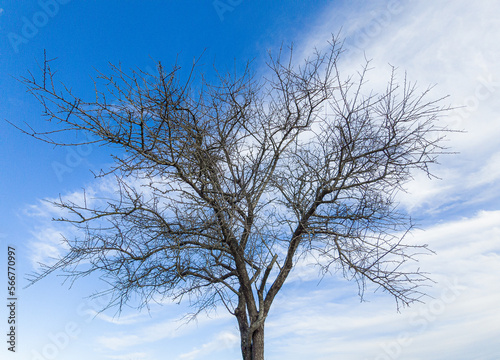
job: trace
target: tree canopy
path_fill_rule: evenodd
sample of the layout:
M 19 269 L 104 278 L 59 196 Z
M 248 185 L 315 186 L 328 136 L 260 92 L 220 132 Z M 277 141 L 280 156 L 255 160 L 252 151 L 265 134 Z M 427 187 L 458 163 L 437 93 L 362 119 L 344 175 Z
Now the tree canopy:
M 66 240 L 68 251 L 64 256 L 35 276 L 34 282 L 56 270 L 64 270 L 74 279 L 96 272 L 109 283 L 113 294 L 112 304 L 123 305 L 134 295 L 139 295 L 143 306 L 160 295 L 179 300 L 188 295 L 197 312 L 220 304 L 237 317 L 243 359 L 264 359 L 264 323 L 274 299 L 285 283 L 299 256 L 307 256 L 324 271 L 339 271 L 347 278 L 357 280 L 361 296 L 367 283 L 374 283 L 394 297 L 399 305 L 407 305 L 421 298 L 420 284 L 427 279 L 426 274 L 405 265 L 419 253 L 428 251 L 427 245 L 407 245 L 403 239 L 413 225 L 408 215 L 397 206 L 395 195 L 411 177 L 414 170 L 430 174 L 429 167 L 444 150 L 442 140 L 447 130 L 436 122 L 445 109 L 440 99 L 429 99 L 429 89 L 419 92 L 414 84 L 405 79 L 398 81 L 394 70 L 383 93 L 368 92 L 365 78 L 368 62 L 356 77 L 343 77 L 338 69 L 342 48 L 334 38 L 325 51 L 318 51 L 297 66 L 291 49 L 269 57 L 266 77 L 256 76 L 250 62 L 241 73 L 218 73 L 214 80 L 204 76 L 197 62 L 191 67 L 188 76 L 181 75 L 178 64 L 168 70 L 159 62 L 155 73 L 122 70 L 119 66 L 112 66 L 110 75 L 99 74 L 93 100 L 86 100 L 55 81 L 50 61 L 45 60 L 41 79 L 30 77 L 23 79 L 29 90 L 44 106 L 45 116 L 55 127 L 47 132 L 23 130 L 36 138 L 58 145 L 77 145 L 58 135 L 69 132 L 86 133 L 91 141 L 109 147 L 114 153 L 114 166 L 96 176 L 115 178 L 117 195 L 93 207 L 93 202 L 77 203 L 62 199 L 54 204 L 69 214 L 58 220 L 70 223 L 82 230 L 82 237 Z

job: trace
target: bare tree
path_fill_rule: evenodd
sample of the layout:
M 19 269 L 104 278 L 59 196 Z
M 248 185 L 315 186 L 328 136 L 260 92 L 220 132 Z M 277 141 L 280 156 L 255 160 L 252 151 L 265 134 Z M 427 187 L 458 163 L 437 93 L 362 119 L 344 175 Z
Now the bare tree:
M 73 224 L 85 233 L 81 238 L 65 239 L 69 251 L 53 265 L 45 267 L 33 280 L 39 280 L 55 270 L 65 270 L 73 280 L 96 272 L 111 285 L 112 305 L 121 306 L 138 294 L 144 306 L 161 295 L 178 300 L 187 295 L 197 312 L 222 304 L 236 317 L 239 326 L 243 360 L 262 360 L 264 356 L 264 324 L 273 302 L 300 256 L 311 256 L 323 270 L 342 271 L 345 277 L 357 280 L 362 297 L 366 283 L 373 283 L 395 297 L 398 306 L 418 301 L 423 294 L 420 285 L 428 279 L 426 274 L 403 265 L 421 252 L 429 251 L 426 245 L 407 245 L 402 240 L 413 225 L 409 217 L 397 207 L 394 197 L 415 169 L 430 173 L 428 167 L 443 150 L 441 141 L 445 131 L 436 121 L 445 109 L 439 100 L 427 100 L 428 90 L 419 93 L 406 79 L 398 83 L 393 73 L 384 92 L 378 95 L 364 90 L 368 62 L 358 77 L 341 78 L 338 67 L 341 46 L 333 39 L 326 51 L 317 51 L 299 66 L 294 65 L 292 51 L 268 58 L 269 76 L 258 80 L 248 65 L 241 74 L 219 74 L 211 81 L 201 75 L 197 63 L 185 75 L 176 64 L 169 72 L 159 63 L 155 74 L 138 71 L 127 72 L 113 65 L 111 76 L 101 74 L 96 84 L 95 100 L 85 101 L 63 85 L 63 92 L 56 88 L 50 61 L 44 60 L 42 79 L 31 77 L 23 79 L 29 90 L 44 105 L 46 118 L 56 126 L 48 132 L 24 131 L 37 138 L 58 145 L 79 145 L 58 137 L 61 132 L 88 133 L 93 142 L 108 146 L 114 152 L 115 166 L 96 176 L 115 176 L 117 184 L 117 197 L 106 201 L 104 207 L 79 204 L 62 199 L 54 204 L 68 211 L 68 216 L 57 220 Z

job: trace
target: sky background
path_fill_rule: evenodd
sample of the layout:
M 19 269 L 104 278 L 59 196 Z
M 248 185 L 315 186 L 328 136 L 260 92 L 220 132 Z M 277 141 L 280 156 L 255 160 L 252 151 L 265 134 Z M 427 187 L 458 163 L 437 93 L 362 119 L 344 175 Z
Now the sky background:
M 94 316 L 104 303 L 85 297 L 105 287 L 94 278 L 84 279 L 71 288 L 55 275 L 25 290 L 24 275 L 33 271 L 37 264 L 57 252 L 60 234 L 68 230 L 50 221 L 55 212 L 41 199 L 81 195 L 82 188 L 97 187 L 89 169 L 99 169 L 111 161 L 100 147 L 54 148 L 20 133 L 5 121 L 44 128 L 40 106 L 17 79 L 37 71 L 45 48 L 60 79 L 83 97 L 92 95 L 95 70 L 106 72 L 109 63 L 121 63 L 124 68 L 152 69 L 159 59 L 165 64 L 189 64 L 205 50 L 204 61 L 224 69 L 253 59 L 257 72 L 265 73 L 266 52 L 294 42 L 298 58 L 305 58 L 315 47 L 323 48 L 333 32 L 345 39 L 345 53 L 339 64 L 345 75 L 359 71 L 366 57 L 373 60 L 370 81 L 376 89 L 386 79 L 392 64 L 423 90 L 433 84 L 432 97 L 450 96 L 446 101 L 455 108 L 441 119 L 442 124 L 465 132 L 449 135 L 447 144 L 457 155 L 441 157 L 441 165 L 432 170 L 441 180 L 417 176 L 408 186 L 409 192 L 398 197 L 402 206 L 422 225 L 408 240 L 428 244 L 437 254 L 420 258 L 420 268 L 430 273 L 437 283 L 426 291 L 433 297 L 398 313 L 393 299 L 385 293 L 366 293 L 366 302 L 360 303 L 356 285 L 336 276 L 319 279 L 315 268 L 299 265 L 275 302 L 266 324 L 266 360 L 333 359 L 352 360 L 421 359 L 492 360 L 500 358 L 500 46 L 500 2 L 483 0 L 474 2 L 461 0 L 413 1 L 302 1 L 198 0 L 118 1 L 44 0 L 40 1 L 0 1 L 0 289 L 6 304 L 7 275 L 6 271 L 7 245 L 17 248 L 18 310 L 18 351 L 14 356 L 7 351 L 6 336 L 2 334 L 1 359 L 189 360 L 202 359 L 231 360 L 241 358 L 236 321 L 223 309 L 185 325 L 181 318 L 189 309 L 183 304 L 152 305 L 150 312 L 127 308 L 118 319 L 113 310 Z M 0 306 L 0 333 L 7 333 L 7 307 Z

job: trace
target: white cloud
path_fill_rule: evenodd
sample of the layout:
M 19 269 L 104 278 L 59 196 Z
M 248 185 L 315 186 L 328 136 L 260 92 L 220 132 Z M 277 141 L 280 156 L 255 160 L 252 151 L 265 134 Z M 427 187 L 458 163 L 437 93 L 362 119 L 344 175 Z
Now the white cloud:
M 73 204 L 78 207 L 97 208 L 102 208 L 107 205 L 107 201 L 117 198 L 118 185 L 114 178 L 112 176 L 99 179 L 84 188 L 62 194 L 57 198 L 47 198 L 25 207 L 22 212 L 22 216 L 30 217 L 34 224 L 34 229 L 29 233 L 33 236 L 29 239 L 31 252 L 30 256 L 31 264 L 34 269 L 38 269 L 40 263 L 49 264 L 53 263 L 54 259 L 65 253 L 67 248 L 62 240 L 65 238 L 70 240 L 76 237 L 82 237 L 83 233 L 75 227 L 65 222 L 54 222 L 53 219 L 59 219 L 64 218 L 75 219 L 76 215 L 72 214 L 66 209 L 54 204 L 62 202 Z M 142 187 L 146 180 L 131 178 L 126 181 L 131 186 L 142 191 L 142 195 L 145 197 L 151 196 L 151 189 Z
M 37 269 L 40 263 L 50 265 L 63 254 L 65 247 L 62 241 L 61 229 L 50 225 L 44 228 L 39 228 L 34 231 L 31 231 L 32 239 L 30 242 L 30 260 L 33 268 Z
M 128 334 L 125 332 L 121 331 L 119 335 L 113 336 L 102 336 L 97 339 L 98 343 L 109 349 L 116 351 L 144 344 L 151 343 L 161 340 L 175 338 L 185 334 L 178 321 L 172 319 L 162 323 L 151 325 L 141 328 L 133 334 Z
M 439 0 L 431 3 L 405 0 L 386 1 L 356 1 L 349 7 L 332 6 L 331 12 L 326 11 L 318 21 L 319 25 L 317 30 L 304 36 L 299 47 L 305 53 L 314 46 L 324 47 L 327 39 L 339 30 L 331 25 L 346 23 L 340 35 L 345 37 L 347 52 L 341 62 L 341 70 L 348 74 L 357 72 L 365 57 L 372 59 L 374 69 L 369 75 L 369 85 L 376 88 L 388 80 L 389 63 L 399 68 L 400 77 L 407 70 L 409 80 L 416 81 L 422 90 L 431 85 L 437 85 L 432 92 L 434 98 L 451 95 L 444 103 L 459 108 L 451 111 L 440 120 L 442 124 L 458 130 L 465 130 L 465 133 L 449 134 L 446 145 L 460 154 L 440 157 L 441 165 L 434 168 L 435 172 L 443 181 L 429 181 L 419 175 L 413 184 L 409 184 L 411 194 L 402 196 L 402 201 L 407 209 L 417 209 L 423 205 L 429 206 L 433 212 L 448 203 L 459 200 L 466 206 L 470 200 L 477 202 L 500 197 L 500 188 L 489 189 L 498 177 L 499 157 L 491 155 L 500 152 L 500 99 L 497 95 L 500 89 L 500 48 L 497 38 L 500 28 L 500 22 L 497 16 L 500 11 L 500 2 L 471 2 L 463 0 Z
M 186 337 L 194 331 L 201 327 L 211 325 L 232 318 L 229 313 L 224 313 L 211 318 L 206 314 L 199 314 L 196 319 L 190 322 L 186 322 L 184 318 L 178 319 L 172 318 L 152 324 L 141 325 L 119 331 L 118 335 L 108 336 L 107 335 L 101 336 L 97 339 L 98 343 L 106 348 L 116 351 L 125 349 L 140 345 L 149 344 L 157 342 Z
M 496 184 L 500 179 L 500 152 L 497 152 L 491 156 L 487 159 L 483 159 L 485 160 L 481 168 L 476 172 L 468 176 L 468 180 L 469 186 L 473 187 L 477 187 L 482 185 L 486 185 L 490 186 Z
M 124 360 L 137 360 L 146 359 L 151 360 L 151 356 L 148 353 L 144 352 L 133 352 L 135 353 L 130 353 L 122 355 L 109 355 L 108 357 L 109 359 Z
M 500 211 L 479 212 L 475 217 L 437 225 L 414 234 L 413 242 L 428 243 L 438 254 L 422 258 L 420 263 L 422 269 L 431 273 L 431 277 L 438 282 L 427 292 L 434 297 L 427 299 L 425 304 L 416 304 L 398 314 L 393 301 L 387 294 L 366 294 L 368 303 L 359 303 L 356 299 L 356 285 L 334 279 L 325 279 L 315 290 L 305 286 L 285 290 L 276 304 L 267 325 L 269 359 L 301 359 L 305 357 L 319 359 L 341 358 L 346 359 L 398 359 L 442 359 L 443 354 L 452 359 L 468 359 L 473 358 L 492 359 L 497 345 L 490 340 L 500 335 L 500 314 L 495 310 L 500 300 Z
M 200 347 L 198 347 L 188 353 L 182 354 L 177 358 L 180 360 L 186 360 L 205 359 L 207 355 L 212 353 L 221 351 L 230 348 L 232 348 L 238 345 L 240 340 L 239 336 L 234 333 L 225 331 L 218 334 L 214 339 L 209 342 L 204 344 Z
M 143 322 L 149 319 L 150 321 L 150 316 L 147 314 L 136 312 L 123 316 L 110 316 L 102 312 L 98 311 L 94 309 L 87 309 L 87 313 L 94 318 L 101 320 L 105 322 L 114 324 L 115 325 L 128 325 Z

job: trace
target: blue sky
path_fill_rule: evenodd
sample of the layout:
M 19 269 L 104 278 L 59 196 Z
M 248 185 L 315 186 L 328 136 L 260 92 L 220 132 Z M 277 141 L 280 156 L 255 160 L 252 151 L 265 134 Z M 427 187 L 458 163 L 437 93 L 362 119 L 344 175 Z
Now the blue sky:
M 434 1 L 252 1 L 248 0 L 194 1 L 115 1 L 0 1 L 0 186 L 1 190 L 0 279 L 6 279 L 5 266 L 7 245 L 15 245 L 17 252 L 19 285 L 25 285 L 23 275 L 36 269 L 36 263 L 60 252 L 59 237 L 69 230 L 49 221 L 55 211 L 41 199 L 81 195 L 83 188 L 103 189 L 103 184 L 95 183 L 89 169 L 98 169 L 110 162 L 105 150 L 95 146 L 86 148 L 54 148 L 23 135 L 3 120 L 44 128 L 40 106 L 16 79 L 36 70 L 46 48 L 49 58 L 57 57 L 58 78 L 80 94 L 91 94 L 95 69 L 106 72 L 107 64 L 121 62 L 124 68 L 154 68 L 155 61 L 189 63 L 205 50 L 204 63 L 230 68 L 252 59 L 260 72 L 268 50 L 294 41 L 297 54 L 304 57 L 315 47 L 324 47 L 331 34 L 341 32 L 347 48 L 340 65 L 345 74 L 359 71 L 365 56 L 373 60 L 370 81 L 375 88 L 386 81 L 390 63 L 424 88 L 436 84 L 433 93 L 436 97 L 450 95 L 448 103 L 457 108 L 441 119 L 444 124 L 467 132 L 450 135 L 448 145 L 459 154 L 441 157 L 441 165 L 434 171 L 442 180 L 431 180 L 418 175 L 408 186 L 409 193 L 399 195 L 400 205 L 422 224 L 422 230 L 415 231 L 409 241 L 428 243 L 437 255 L 423 257 L 419 264 L 437 283 L 427 291 L 433 298 L 397 313 L 394 300 L 384 293 L 366 293 L 368 302 L 359 303 L 356 285 L 332 275 L 319 282 L 316 269 L 301 262 L 273 307 L 266 325 L 266 359 L 340 359 L 347 360 L 426 359 L 491 360 L 500 358 L 500 276 L 500 61 L 500 3 L 491 1 L 438 0 Z M 27 289 L 19 289 L 18 354 L 8 354 L 4 340 L 0 351 L 2 359 L 32 360 L 41 359 L 152 360 L 239 359 L 237 324 L 223 309 L 188 324 L 180 320 L 188 307 L 167 302 L 152 306 L 150 313 L 127 308 L 118 319 L 112 310 L 95 316 L 101 304 L 85 297 L 105 287 L 94 278 L 83 279 L 69 290 L 55 275 Z M 6 332 L 6 312 L 4 306 L 0 312 L 0 328 Z

